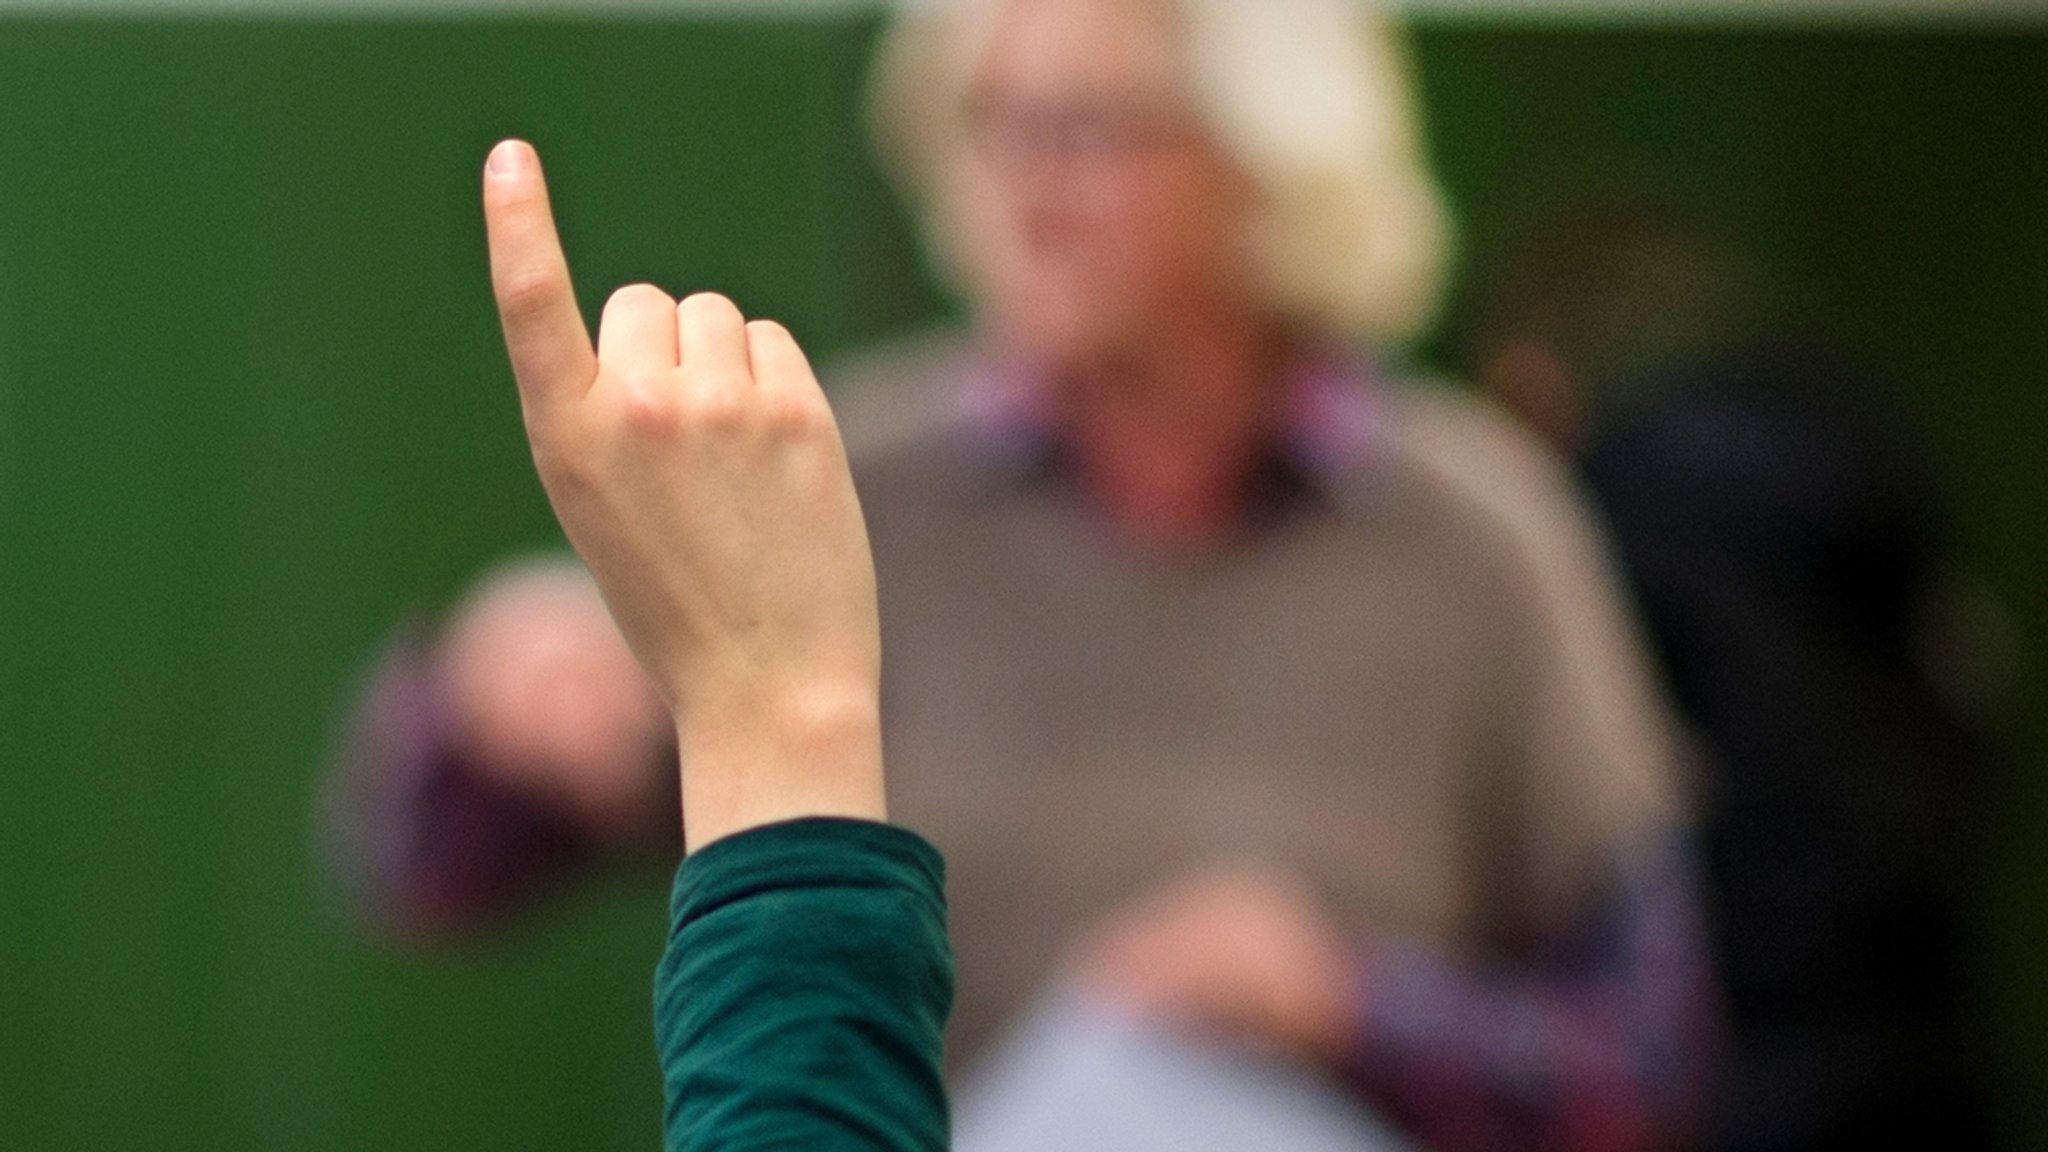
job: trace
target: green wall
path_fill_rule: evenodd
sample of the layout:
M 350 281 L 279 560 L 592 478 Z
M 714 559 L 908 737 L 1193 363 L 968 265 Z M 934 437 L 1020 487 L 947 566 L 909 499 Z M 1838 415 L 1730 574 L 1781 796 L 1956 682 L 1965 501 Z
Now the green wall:
M 474 185 L 488 143 L 516 131 L 543 147 L 587 306 L 627 278 L 726 289 L 828 353 L 934 313 L 903 224 L 863 157 L 855 105 L 871 27 L 866 20 L 542 22 L 524 19 L 326 23 L 0 18 L 0 1148 L 388 1149 L 649 1148 L 656 1140 L 659 1095 L 646 1022 L 666 877 L 622 872 L 479 947 L 418 956 L 364 943 L 327 904 L 307 845 L 338 706 L 392 620 L 445 597 L 490 556 L 552 538 L 546 507 L 529 473 L 484 282 Z M 1482 239 L 1536 194 L 1609 167 L 1681 184 L 1753 235 L 1831 301 L 1814 319 L 1899 368 L 1907 404 L 1953 473 L 1972 539 L 2036 653 L 2048 647 L 2047 469 L 2038 462 L 2048 411 L 2048 35 L 1496 30 L 1442 23 L 1420 30 L 1420 58 L 1441 168 L 1472 235 Z M 2035 980 L 2048 862 L 2030 843 L 2048 808 L 2037 749 L 2002 779 L 2000 854 L 1988 892 L 1986 965 L 2020 1134 L 2048 1140 L 2037 1069 L 2048 1065 L 2048 995 Z

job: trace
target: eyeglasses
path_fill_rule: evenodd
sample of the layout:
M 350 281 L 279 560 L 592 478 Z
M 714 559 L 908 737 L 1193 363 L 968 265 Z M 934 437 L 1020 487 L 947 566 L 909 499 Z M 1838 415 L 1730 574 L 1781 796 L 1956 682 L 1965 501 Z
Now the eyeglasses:
M 975 145 L 1001 155 L 1037 154 L 1084 160 L 1116 160 L 1162 146 L 1186 142 L 1195 136 L 1195 125 L 1184 110 L 1163 102 L 1143 103 L 1105 99 L 1078 99 L 1073 101 L 1033 103 L 984 96 L 970 102 L 966 118 L 967 136 Z

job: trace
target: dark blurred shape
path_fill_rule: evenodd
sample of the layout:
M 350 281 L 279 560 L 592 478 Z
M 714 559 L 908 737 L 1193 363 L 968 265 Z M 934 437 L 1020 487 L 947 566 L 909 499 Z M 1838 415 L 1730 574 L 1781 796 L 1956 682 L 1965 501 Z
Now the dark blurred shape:
M 1990 1143 L 1984 1055 L 1967 1003 L 1967 958 L 1988 739 L 1954 704 L 1986 696 L 1982 685 L 1943 682 L 1959 663 L 1942 655 L 1982 646 L 1952 610 L 1962 568 L 1948 542 L 1935 487 L 1900 437 L 1873 412 L 1879 377 L 1813 350 L 1778 321 L 1767 276 L 1739 248 L 1670 197 L 1625 193 L 1588 197 L 1554 212 L 1482 261 L 1462 312 L 1460 350 L 1473 377 L 1571 456 L 1607 518 L 1677 701 L 1694 728 L 1709 765 L 1703 859 L 1731 1023 L 1731 1063 L 1710 1146 L 1735 1152 L 1920 1144 L 1969 1149 Z

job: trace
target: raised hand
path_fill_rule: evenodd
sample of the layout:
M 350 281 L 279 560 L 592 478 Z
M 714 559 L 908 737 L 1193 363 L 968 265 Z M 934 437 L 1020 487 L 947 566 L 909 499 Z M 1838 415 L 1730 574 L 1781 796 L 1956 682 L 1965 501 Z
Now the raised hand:
M 836 424 L 804 355 L 786 330 L 770 321 L 747 322 L 730 300 L 706 293 L 676 301 L 650 284 L 622 287 L 608 301 L 594 349 L 577 307 L 537 156 L 527 144 L 507 140 L 491 152 L 483 183 L 493 282 L 536 465 L 556 515 L 595 578 L 630 645 L 675 713 L 682 757 L 685 839 L 691 850 L 749 826 L 805 816 L 885 817 L 877 704 L 880 659 L 872 559 Z

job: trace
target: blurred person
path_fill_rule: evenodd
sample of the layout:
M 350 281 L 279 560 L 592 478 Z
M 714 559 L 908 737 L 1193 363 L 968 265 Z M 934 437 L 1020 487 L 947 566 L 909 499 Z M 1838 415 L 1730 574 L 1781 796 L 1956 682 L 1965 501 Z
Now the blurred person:
M 510 559 L 483 575 L 438 629 L 408 622 L 389 641 L 356 708 L 340 767 L 325 790 L 327 852 L 337 859 L 353 910 L 393 936 L 422 940 L 456 936 L 516 913 L 572 874 L 601 864 L 634 867 L 674 854 L 675 751 L 665 712 L 581 565 L 571 557 L 543 555 Z
M 1665 716 L 1591 524 L 1548 455 L 1482 406 L 1400 376 L 1388 355 L 1432 310 L 1448 231 L 1422 159 L 1397 46 L 1379 21 L 1343 0 L 1023 0 L 912 9 L 888 33 L 875 79 L 881 146 L 925 219 L 936 261 L 973 304 L 974 330 L 880 353 L 844 371 L 835 388 L 880 574 L 892 812 L 947 853 L 960 987 L 948 1059 L 970 1065 L 1031 1003 L 1057 986 L 1198 1036 L 1277 1053 L 1334 1077 L 1429 1148 L 1651 1148 L 1682 1138 L 1712 1050 L 1711 996 L 1682 837 L 1686 808 Z M 489 583 L 457 615 L 502 626 L 507 644 L 410 643 L 372 687 L 343 783 L 342 840 L 384 909 L 418 926 L 511 907 L 576 856 L 613 842 L 568 757 L 533 755 L 526 770 L 483 761 L 504 745 L 483 702 L 521 697 L 483 684 L 524 664 L 513 583 Z M 416 876 L 435 858 L 474 882 L 472 903 L 423 894 Z M 654 728 L 621 722 L 615 763 L 673 753 Z M 493 857 L 542 845 L 496 883 Z M 378 845 L 380 812 L 406 832 Z
M 1999 661 L 1970 635 L 1984 614 L 1941 525 L 1934 485 L 1898 435 L 1875 416 L 1877 382 L 1791 331 L 1764 266 L 1672 195 L 1613 190 L 1564 200 L 1480 259 L 1462 324 L 1465 367 L 1482 386 L 1571 457 L 1607 518 L 1676 697 L 1711 765 L 1703 829 L 1709 917 L 1729 1005 L 1733 1057 L 1711 1144 L 1729 1150 L 1858 1148 L 1901 1141 L 1965 1148 L 1987 1146 L 1983 1052 L 1966 1008 L 1968 922 L 1988 741 L 1970 702 L 1998 697 Z

